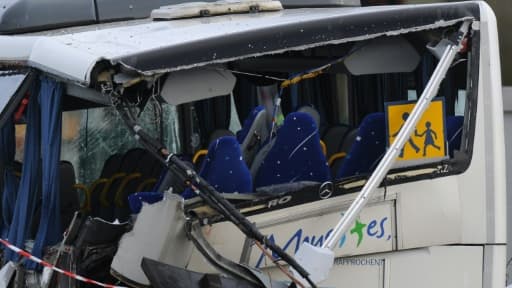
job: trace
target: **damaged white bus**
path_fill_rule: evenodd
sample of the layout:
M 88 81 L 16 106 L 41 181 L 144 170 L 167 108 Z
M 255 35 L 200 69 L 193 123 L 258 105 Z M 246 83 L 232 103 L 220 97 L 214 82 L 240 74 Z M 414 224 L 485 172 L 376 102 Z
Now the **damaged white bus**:
M 505 286 L 506 244 L 506 205 L 503 115 L 496 17 L 486 3 L 479 1 L 438 4 L 359 7 L 357 1 L 320 1 L 313 6 L 302 1 L 233 1 L 162 6 L 139 1 L 117 10 L 104 1 L 62 1 L 59 7 L 40 5 L 31 0 L 7 1 L 0 12 L 0 125 L 0 165 L 2 176 L 1 235 L 3 267 L 0 271 L 1 287 L 293 287 L 501 287 Z M 39 16 L 61 9 L 53 21 Z

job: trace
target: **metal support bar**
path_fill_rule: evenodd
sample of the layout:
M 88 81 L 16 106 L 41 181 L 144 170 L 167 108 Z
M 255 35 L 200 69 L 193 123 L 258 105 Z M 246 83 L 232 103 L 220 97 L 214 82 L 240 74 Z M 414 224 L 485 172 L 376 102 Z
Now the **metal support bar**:
M 461 44 L 467 33 L 471 22 L 466 20 L 461 26 L 454 40 L 446 48 L 431 78 L 421 96 L 397 137 L 376 168 L 357 197 L 335 227 L 331 235 L 321 248 L 327 248 L 332 250 L 340 236 L 346 233 L 368 201 L 371 195 L 378 187 L 391 168 L 404 145 L 411 135 L 422 116 L 439 90 L 440 85 L 457 54 L 461 48 Z

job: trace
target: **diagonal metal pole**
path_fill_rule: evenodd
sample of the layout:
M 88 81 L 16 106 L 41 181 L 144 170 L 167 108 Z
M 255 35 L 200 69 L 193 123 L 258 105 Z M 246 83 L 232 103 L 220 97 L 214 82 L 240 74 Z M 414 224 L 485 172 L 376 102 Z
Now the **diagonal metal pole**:
M 340 236 L 346 233 L 368 201 L 371 195 L 378 187 L 393 165 L 402 148 L 410 137 L 416 126 L 438 91 L 441 83 L 456 56 L 462 47 L 461 43 L 466 36 L 471 21 L 466 21 L 461 26 L 455 37 L 445 49 L 439 62 L 431 78 L 418 101 L 397 137 L 382 159 L 377 167 L 370 177 L 357 197 L 335 227 L 331 235 L 327 240 L 322 247 L 332 250 Z

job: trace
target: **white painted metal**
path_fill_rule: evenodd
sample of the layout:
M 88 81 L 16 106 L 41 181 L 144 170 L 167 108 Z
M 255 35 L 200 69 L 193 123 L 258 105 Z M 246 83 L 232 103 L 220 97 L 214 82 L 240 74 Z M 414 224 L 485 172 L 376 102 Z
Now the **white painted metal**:
M 332 273 L 336 276 L 321 283 L 320 287 L 374 288 L 420 288 L 445 287 L 482 288 L 482 269 L 484 254 L 482 247 L 465 246 L 459 247 L 433 246 L 433 247 L 378 254 L 368 254 L 355 257 L 336 259 Z M 268 270 L 275 279 L 285 279 L 276 268 Z M 500 286 L 492 286 L 502 288 L 504 284 Z
M 486 147 L 485 153 L 486 157 L 485 162 L 486 166 L 485 170 L 486 186 L 486 213 L 487 239 L 488 243 L 506 243 L 506 211 L 505 207 L 506 199 L 506 174 L 503 117 L 503 108 L 501 74 L 499 47 L 498 46 L 498 35 L 496 19 L 495 15 L 489 6 L 485 5 L 481 5 L 481 49 L 480 53 L 481 57 L 480 62 L 481 71 L 480 76 L 480 90 L 479 94 L 484 97 L 483 106 L 486 111 L 484 121 L 485 125 L 483 130 Z
M 484 245 L 483 276 L 483 287 L 504 287 L 506 281 L 505 277 L 506 273 L 506 265 L 504 259 L 507 249 L 506 245 L 502 244 L 503 245 Z
M 0 36 L 0 47 L 4 47 L 3 48 L 0 53 L 1 60 L 16 62 L 24 62 L 28 60 L 32 52 L 32 49 L 39 37 L 34 36 L 20 37 L 16 37 Z
M 339 17 L 343 15 L 350 15 L 355 16 L 359 13 L 368 13 L 383 8 L 375 7 L 341 8 L 290 9 L 276 12 L 266 12 L 253 15 L 245 14 L 225 15 L 208 18 L 182 19 L 178 21 L 129 21 L 121 23 L 94 25 L 72 29 L 65 29 L 32 35 L 0 36 L 0 47 L 9 47 L 0 51 L 0 61 L 25 61 L 31 66 L 66 79 L 85 85 L 89 85 L 92 69 L 97 62 L 103 60 L 108 60 L 114 63 L 118 63 L 120 58 L 139 53 L 152 51 L 166 47 L 170 47 L 233 35 L 248 33 L 260 29 L 270 29 L 277 26 L 300 22 Z M 438 28 L 453 25 L 454 21 L 439 21 L 434 24 L 423 27 L 416 27 L 412 29 L 404 29 L 352 39 L 343 39 L 327 42 L 320 42 L 310 45 L 289 48 L 289 50 L 299 50 L 329 44 L 343 43 L 365 38 L 375 38 L 382 35 L 394 35 L 403 34 L 414 30 Z M 224 63 L 235 59 L 219 59 L 215 57 L 207 61 L 186 66 L 164 68 L 157 71 L 145 71 L 146 74 L 152 74 L 185 69 L 215 63 Z M 248 53 L 244 58 L 268 54 L 278 53 L 284 51 L 274 51 L 263 53 L 256 50 L 252 53 Z M 391 6 L 386 8 L 392 11 L 400 8 Z M 72 64 L 62 59 L 74 59 Z M 252 43 L 247 43 L 250 48 Z
M 512 259 L 512 197 L 507 197 L 507 208 L 506 206 L 507 214 L 507 264 L 506 268 L 507 282 L 507 286 L 512 284 L 512 264 L 509 264 L 510 259 Z M 505 131 L 512 131 L 512 87 L 504 87 L 503 91 L 504 113 L 504 125 Z M 507 194 L 512 193 L 512 177 L 510 177 L 510 173 L 512 170 L 512 133 L 505 133 L 506 154 L 507 176 Z
M 112 262 L 111 267 L 115 275 L 120 275 L 124 278 L 136 283 L 143 285 L 148 285 L 150 284 L 140 266 L 143 257 L 149 258 L 155 260 L 175 266 L 184 268 L 192 253 L 192 243 L 188 240 L 185 230 L 185 217 L 183 211 L 183 198 L 177 195 L 168 193 L 163 201 L 150 205 L 144 204 L 131 232 L 129 232 L 123 236 L 119 244 L 119 248 Z M 172 242 L 174 245 L 167 245 Z
M 413 287 L 417 288 L 438 287 L 453 287 L 476 288 L 482 287 L 482 267 L 483 251 L 482 247 L 463 246 L 459 247 L 453 247 L 445 246 L 437 247 L 432 247 L 394 253 L 385 258 L 390 267 L 389 272 L 390 275 L 388 287 Z
M 398 236 L 397 249 L 407 249 L 452 243 L 461 243 L 462 237 L 460 228 L 463 221 L 461 217 L 462 212 L 460 190 L 459 183 L 455 177 L 445 177 L 434 181 L 428 180 L 405 184 L 399 191 L 397 198 L 397 232 Z
M 495 15 L 489 6 L 481 4 L 481 23 L 480 28 L 481 34 L 480 71 L 480 96 L 484 97 L 482 103 L 485 111 L 484 118 L 485 125 L 483 131 L 486 147 L 485 152 L 485 195 L 486 213 L 485 217 L 486 223 L 486 240 L 489 245 L 485 245 L 484 256 L 483 287 L 502 287 L 506 281 L 505 275 L 506 263 L 506 250 L 507 236 L 506 227 L 507 216 L 506 205 L 507 201 L 506 186 L 506 168 L 504 123 L 500 59 L 498 40 L 497 24 Z

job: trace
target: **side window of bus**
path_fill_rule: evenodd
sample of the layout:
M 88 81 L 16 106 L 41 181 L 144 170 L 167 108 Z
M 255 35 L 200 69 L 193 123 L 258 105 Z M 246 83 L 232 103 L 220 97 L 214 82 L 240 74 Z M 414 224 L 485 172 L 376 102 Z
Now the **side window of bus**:
M 75 168 L 78 182 L 88 184 L 99 178 L 107 159 L 116 154 L 123 154 L 141 145 L 133 137 L 113 107 L 106 107 L 64 112 L 63 115 L 62 140 L 61 158 L 72 163 Z M 154 137 L 161 140 L 171 152 L 180 152 L 180 146 L 178 135 L 178 125 L 176 108 L 167 104 L 160 106 L 149 103 L 140 116 L 139 123 Z
M 389 105 L 405 105 L 416 102 L 423 91 L 438 61 L 429 52 L 425 52 L 417 68 L 412 73 L 402 73 L 350 76 L 349 85 L 350 124 L 357 129 L 355 142 L 345 152 L 348 157 L 330 163 L 337 178 L 341 178 L 371 173 L 385 153 L 386 148 L 399 131 L 400 126 L 391 132 L 389 121 L 393 116 Z M 445 78 L 434 101 L 438 99 L 443 105 L 435 115 L 432 120 L 417 125 L 417 129 L 400 153 L 399 160 L 404 160 L 394 167 L 415 167 L 452 159 L 460 147 L 467 100 L 466 86 L 467 76 L 467 61 L 461 61 L 452 66 Z M 396 117 L 402 126 L 409 113 L 402 113 Z
M 350 72 L 336 69 L 307 79 L 283 89 L 281 96 L 281 110 L 285 117 L 296 111 L 309 113 L 316 121 L 319 136 L 326 161 L 329 165 L 331 178 L 338 179 L 369 175 L 374 169 L 386 151 L 391 137 L 399 131 L 400 126 L 394 131 L 388 131 L 386 108 L 391 103 L 413 103 L 417 101 L 431 77 L 438 61 L 428 50 L 420 52 L 417 66 L 411 72 L 352 75 Z M 467 111 L 467 73 L 468 61 L 460 60 L 450 68 L 435 98 L 443 102 L 441 112 L 436 116 L 441 126 L 431 121 L 421 124 L 404 149 L 405 153 L 413 153 L 417 158 L 400 166 L 401 171 L 427 165 L 434 167 L 442 161 L 452 161 L 455 152 L 461 150 L 462 127 Z M 237 75 L 237 85 L 234 91 L 236 104 L 241 121 L 250 118 L 250 113 L 259 105 L 263 106 L 268 114 L 272 106 L 268 107 L 262 104 L 260 92 L 262 85 L 280 85 L 277 80 L 272 83 L 264 83 L 259 79 Z M 273 72 L 271 77 L 285 79 L 301 73 L 291 73 Z M 248 161 L 252 171 L 259 162 Z M 429 156 L 439 150 L 443 150 L 440 156 Z M 406 116 L 401 113 L 399 117 L 402 124 Z

